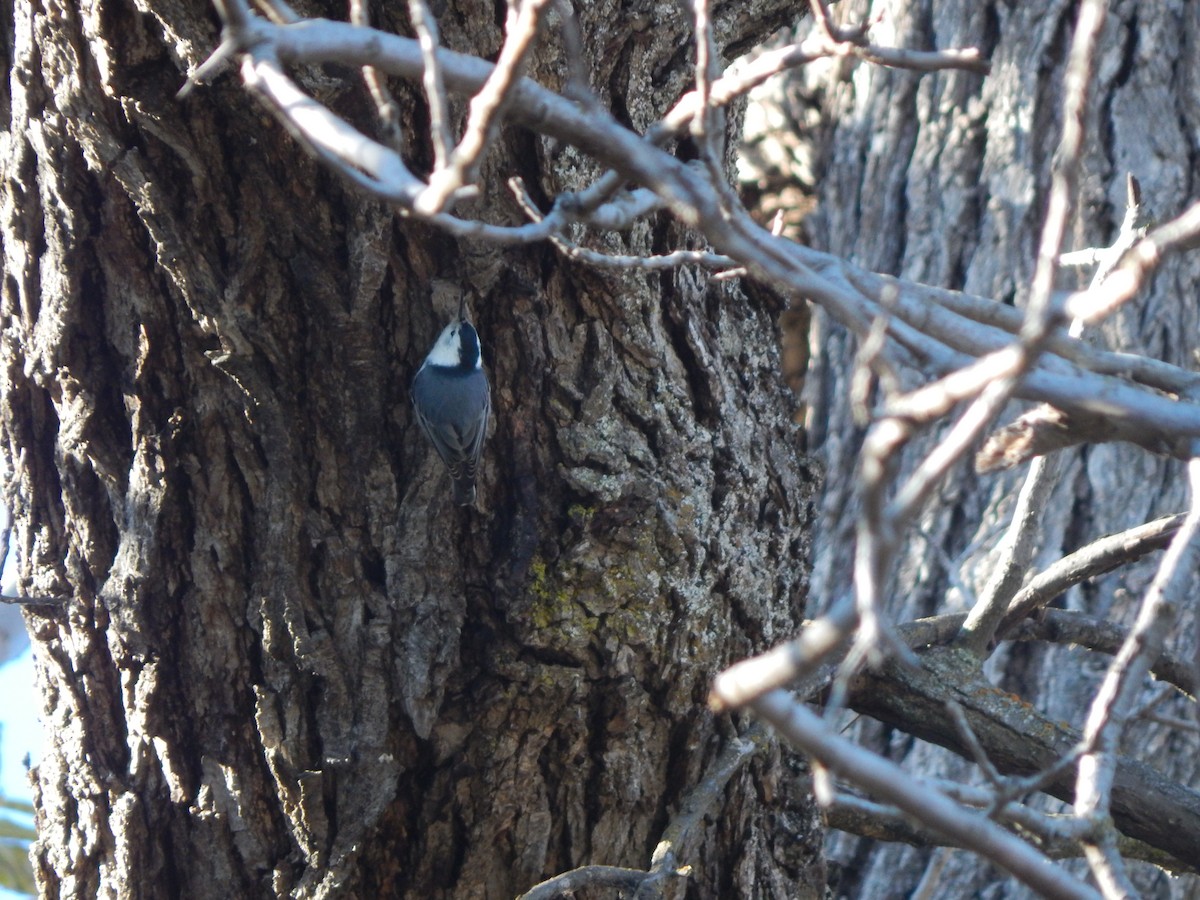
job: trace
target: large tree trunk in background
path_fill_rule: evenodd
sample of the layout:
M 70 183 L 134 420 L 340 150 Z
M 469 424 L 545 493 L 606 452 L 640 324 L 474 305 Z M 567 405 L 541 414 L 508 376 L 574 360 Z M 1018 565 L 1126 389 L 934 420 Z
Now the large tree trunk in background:
M 839 3 L 839 15 L 871 20 L 886 6 L 875 40 L 920 48 L 977 45 L 994 66 L 988 78 L 955 71 L 931 76 L 841 62 L 807 68 L 771 93 L 782 114 L 768 120 L 805 123 L 788 145 L 788 158 L 804 162 L 789 174 L 809 179 L 817 210 L 802 225 L 813 245 L 876 270 L 1020 304 L 1030 282 L 1060 124 L 1063 66 L 1076 12 L 1074 3 L 1025 4 L 913 1 L 883 4 Z M 1137 175 L 1151 210 L 1164 220 L 1196 198 L 1194 172 L 1200 121 L 1192 63 L 1200 36 L 1200 15 L 1195 4 L 1112 3 L 1098 61 L 1077 219 L 1067 249 L 1107 245 L 1115 237 L 1125 206 L 1125 173 Z M 963 608 L 989 575 L 990 556 L 1025 471 L 977 478 L 966 464 L 947 481 L 908 540 L 890 592 L 889 616 L 898 621 Z M 1045 540 L 1038 567 L 1100 535 L 1186 508 L 1187 494 L 1179 464 L 1121 444 L 1070 450 L 1055 498 L 1045 511 Z M 827 467 L 814 558 L 812 607 L 822 609 L 848 588 L 856 515 L 854 467 L 863 432 L 854 423 L 848 397 L 856 344 L 821 315 L 806 397 L 812 405 L 809 447 Z M 987 884 L 990 898 L 1029 896 L 1015 881 L 996 886 L 997 872 L 968 855 L 851 840 L 835 837 L 829 852 L 843 865 L 843 897 L 908 897 L 925 875 L 955 896 L 973 896 Z M 1099 328 L 1096 338 L 1107 346 L 1194 367 L 1200 256 L 1169 260 L 1146 295 Z M 1055 719 L 1079 727 L 1107 661 L 1073 649 L 1021 646 L 1001 651 L 988 670 Z M 1068 605 L 1127 623 L 1158 559 L 1152 558 L 1072 591 Z M 1137 723 L 1127 731 L 1126 750 L 1186 784 L 1199 783 L 1195 745 Z M 878 724 L 864 723 L 869 741 L 889 749 L 914 772 L 964 774 L 973 767 Z M 1170 881 L 1154 869 L 1132 866 L 1148 897 L 1185 897 L 1197 889 L 1194 877 Z M 940 433 L 918 441 L 906 451 L 910 464 L 926 453 Z M 1176 633 L 1187 653 L 1194 612 L 1189 612 Z M 776 152 L 764 145 L 760 161 Z
M 694 276 L 597 273 L 563 261 L 547 246 L 502 250 L 459 242 L 357 197 L 302 154 L 229 75 L 177 102 L 185 64 L 197 65 L 219 40 L 209 6 L 196 0 L 137 11 L 123 4 L 75 7 L 21 3 L 4 14 L 13 36 L 3 204 L 3 437 L 28 592 L 71 595 L 61 614 L 31 615 L 48 741 L 35 775 L 41 834 L 34 856 L 46 896 L 334 896 L 509 897 L 544 877 L 587 862 L 644 867 L 668 818 L 722 742 L 704 701 L 710 676 L 726 662 L 790 635 L 803 614 L 812 475 L 798 452 L 776 354 L 775 308 Z M 790 758 L 773 755 L 738 776 L 691 849 L 693 896 L 817 896 L 821 889 L 820 834 Z M 492 378 L 496 429 L 485 450 L 477 514 L 450 505 L 448 479 L 414 424 L 406 386 L 462 289 L 470 296 Z M 617 3 L 581 4 L 594 82 L 634 124 L 647 124 L 687 86 L 686 15 L 647 25 Z M 584 181 L 574 156 L 513 128 L 489 157 L 474 214 L 515 219 L 502 179 L 515 172 L 549 195 Z M 500 44 L 496 4 L 458 0 L 440 16 L 447 45 L 491 55 Z M 719 37 L 745 47 L 782 23 L 778 7 L 737 3 L 718 9 Z M 355 72 L 302 74 L 302 82 L 362 121 L 371 108 Z M 652 253 L 687 239 L 667 228 L 634 232 L 621 252 Z M 418 89 L 396 85 L 409 137 L 422 126 Z M 562 79 L 557 41 L 545 40 L 535 75 Z

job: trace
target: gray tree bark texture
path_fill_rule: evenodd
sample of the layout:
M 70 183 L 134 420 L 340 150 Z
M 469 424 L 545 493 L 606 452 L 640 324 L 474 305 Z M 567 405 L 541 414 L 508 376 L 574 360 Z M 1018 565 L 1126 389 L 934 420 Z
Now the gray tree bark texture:
M 205 2 L 78 4 L 32 0 L 3 8 L 7 79 L 0 214 L 5 267 L 0 395 L 6 483 L 27 594 L 69 596 L 67 604 L 30 613 L 48 743 L 33 776 L 40 822 L 34 867 L 44 897 L 510 897 L 549 875 L 587 863 L 647 867 L 662 828 L 733 730 L 704 710 L 709 679 L 727 662 L 791 635 L 803 615 L 815 474 L 799 451 L 789 394 L 778 373 L 776 306 L 692 275 L 604 273 L 566 262 L 546 245 L 497 250 L 398 219 L 326 174 L 244 93 L 234 69 L 180 101 L 175 92 L 219 42 L 219 21 Z M 693 865 L 687 896 L 808 897 L 822 893 L 821 831 L 791 755 L 773 750 L 738 775 L 682 859 Z M 484 341 L 496 419 L 480 475 L 481 512 L 453 508 L 444 471 L 415 426 L 406 386 L 464 290 Z M 671 3 L 651 14 L 614 1 L 580 4 L 592 83 L 634 126 L 648 124 L 690 86 L 689 17 Z M 548 197 L 597 175 L 574 151 L 512 128 L 488 157 L 471 215 L 518 221 L 503 181 L 514 173 Z M 439 15 L 446 45 L 487 56 L 499 48 L 504 4 L 454 0 Z M 717 3 L 715 31 L 726 55 L 745 50 L 785 22 L 786 3 Z M 331 69 L 299 73 L 305 87 L 343 113 L 366 123 L 374 112 L 359 73 Z M 428 157 L 420 86 L 394 83 L 410 158 Z M 620 252 L 653 253 L 687 238 L 668 226 L 631 232 Z M 559 45 L 544 37 L 530 74 L 552 85 L 566 77 Z M 402 3 L 371 11 L 378 26 L 407 33 Z M 300 12 L 344 17 L 338 4 Z
M 1029 287 L 1059 129 L 1063 68 L 1077 5 L 915 0 L 877 5 L 857 0 L 836 5 L 843 22 L 883 18 L 872 39 L 916 48 L 977 46 L 993 64 L 988 78 L 954 71 L 925 76 L 842 61 L 810 66 L 767 93 L 764 116 L 751 122 L 750 151 L 761 175 L 792 191 L 784 200 L 794 211 L 798 184 L 813 210 L 799 225 L 813 245 L 877 270 L 1019 304 Z M 1200 127 L 1195 64 L 1200 35 L 1200 9 L 1189 3 L 1146 4 L 1117 0 L 1109 5 L 1087 124 L 1089 138 L 1069 249 L 1109 245 L 1124 214 L 1126 173 L 1136 175 L 1152 213 L 1165 220 L 1195 200 Z M 891 586 L 888 615 L 897 622 L 966 608 L 987 579 L 994 551 L 1025 471 L 976 477 L 967 462 L 949 479 L 910 535 Z M 817 313 L 805 393 L 809 407 L 809 448 L 824 464 L 812 586 L 812 608 L 823 609 L 849 589 L 857 509 L 855 466 L 862 435 L 849 402 L 857 342 Z M 1124 445 L 1105 444 L 1065 452 L 1065 474 L 1044 516 L 1044 541 L 1036 569 L 1102 535 L 1186 508 L 1188 497 L 1181 465 Z M 828 849 L 841 871 L 840 896 L 880 898 L 923 896 L 1026 898 L 1030 892 L 964 852 L 872 842 L 835 835 Z M 1194 254 L 1169 261 L 1143 296 L 1090 335 L 1103 345 L 1195 367 L 1200 258 Z M 1109 659 L 1070 648 L 1025 644 L 1002 647 L 986 668 L 994 683 L 1019 694 L 1054 719 L 1078 729 Z M 1195 737 L 1139 721 L 1127 728 L 1122 750 L 1184 785 L 1200 786 Z M 1154 557 L 1074 589 L 1066 605 L 1128 625 L 1158 560 Z M 919 730 L 863 721 L 856 727 L 865 741 L 887 752 L 916 774 L 970 778 L 971 765 L 909 736 Z M 1173 879 L 1147 865 L 1134 864 L 1135 883 L 1151 898 L 1195 897 L 1200 881 L 1191 876 Z M 1184 610 L 1171 647 L 1191 658 L 1196 610 Z M 906 449 L 910 469 L 944 432 L 936 432 Z M 1170 706 L 1175 716 L 1190 719 L 1187 704 Z

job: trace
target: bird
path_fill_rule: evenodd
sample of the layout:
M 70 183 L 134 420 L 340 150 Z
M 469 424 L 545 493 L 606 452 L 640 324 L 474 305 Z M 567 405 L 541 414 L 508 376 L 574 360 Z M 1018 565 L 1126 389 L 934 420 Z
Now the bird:
M 462 506 L 474 505 L 476 496 L 476 476 L 490 414 L 490 388 L 482 364 L 479 336 L 473 325 L 465 318 L 462 303 L 456 319 L 445 326 L 413 380 L 411 393 L 417 420 L 450 472 L 455 503 Z

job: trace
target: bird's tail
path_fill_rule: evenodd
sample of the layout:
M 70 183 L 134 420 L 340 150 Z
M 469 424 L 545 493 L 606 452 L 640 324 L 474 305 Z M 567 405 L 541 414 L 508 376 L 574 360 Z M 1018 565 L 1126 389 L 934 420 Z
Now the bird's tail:
M 453 493 L 455 504 L 462 506 L 474 506 L 476 498 L 476 490 L 475 479 L 472 477 L 461 477 L 463 478 L 452 479 Z

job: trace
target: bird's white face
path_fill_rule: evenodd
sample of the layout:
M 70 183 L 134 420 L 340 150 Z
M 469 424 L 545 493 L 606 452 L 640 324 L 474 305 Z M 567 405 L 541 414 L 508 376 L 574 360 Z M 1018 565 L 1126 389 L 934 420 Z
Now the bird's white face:
M 453 367 L 459 365 L 460 359 L 460 338 L 459 334 L 461 323 L 456 321 L 445 327 L 428 356 L 426 361 L 430 364 L 443 367 Z

